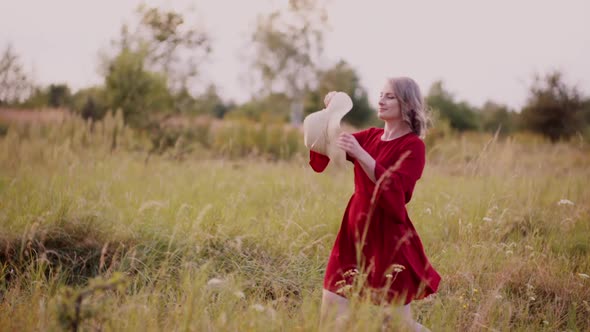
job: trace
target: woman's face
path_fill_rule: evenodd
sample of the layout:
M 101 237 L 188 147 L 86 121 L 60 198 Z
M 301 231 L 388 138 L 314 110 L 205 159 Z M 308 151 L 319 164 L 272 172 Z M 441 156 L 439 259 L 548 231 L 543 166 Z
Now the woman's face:
M 400 120 L 402 119 L 401 108 L 392 86 L 388 80 L 384 86 L 381 92 L 378 105 L 378 116 L 380 119 L 385 121 Z

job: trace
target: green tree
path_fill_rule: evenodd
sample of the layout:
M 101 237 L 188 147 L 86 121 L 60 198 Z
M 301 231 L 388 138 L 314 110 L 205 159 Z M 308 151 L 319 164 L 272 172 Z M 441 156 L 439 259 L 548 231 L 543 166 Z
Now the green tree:
M 50 84 L 47 90 L 48 98 L 48 106 L 53 107 L 70 107 L 72 100 L 72 95 L 69 87 L 65 84 Z
M 28 97 L 20 103 L 18 103 L 18 107 L 30 109 L 31 108 L 36 109 L 40 108 L 47 107 L 49 103 L 49 96 L 46 88 L 40 87 L 32 87 L 32 91 Z
M 72 108 L 77 112 L 85 119 L 99 120 L 103 118 L 109 107 L 105 89 L 101 86 L 95 86 L 77 91 L 72 98 Z
M 45 107 L 60 108 L 72 108 L 72 95 L 67 84 L 51 84 L 47 87 L 35 87 L 30 96 L 19 105 L 20 107 L 29 108 L 41 108 Z
M 426 98 L 426 103 L 433 109 L 438 112 L 441 119 L 445 119 L 449 121 L 450 126 L 454 129 L 461 131 L 470 130 L 478 130 L 480 127 L 480 122 L 479 115 L 474 107 L 473 107 L 466 102 L 456 102 L 454 96 L 446 90 L 442 81 L 437 81 L 432 85 Z
M 149 120 L 149 113 L 155 111 L 159 112 L 171 110 L 171 97 L 166 84 L 166 77 L 162 74 L 149 71 L 145 69 L 145 65 L 146 53 L 141 51 L 137 52 L 128 49 L 122 51 L 112 62 L 109 67 L 105 80 L 105 92 L 109 107 L 114 110 L 118 109 L 122 109 L 125 122 L 137 127 L 142 127 L 148 124 Z
M 555 142 L 560 139 L 567 139 L 576 133 L 583 131 L 585 126 L 584 115 L 584 99 L 579 90 L 574 86 L 569 86 L 564 82 L 562 73 L 554 71 L 543 77 L 536 75 L 533 84 L 530 89 L 528 100 L 522 111 L 522 122 L 524 127 L 538 133 L 543 134 Z
M 114 57 L 104 56 L 105 77 L 108 102 L 111 108 L 122 107 L 126 121 L 131 121 L 138 125 L 147 120 L 147 116 L 139 114 L 147 108 L 153 111 L 171 111 L 183 113 L 194 113 L 198 103 L 190 90 L 191 83 L 198 75 L 198 68 L 211 52 L 209 35 L 201 28 L 186 24 L 184 16 L 179 13 L 141 5 L 137 11 L 139 21 L 135 29 L 123 24 L 119 39 L 114 41 L 118 53 Z M 140 104 L 132 104 L 141 98 Z
M 489 132 L 493 132 L 500 130 L 501 134 L 507 135 L 512 133 L 518 129 L 518 113 L 511 110 L 505 105 L 502 105 L 491 101 L 487 101 L 480 110 L 482 121 L 482 129 Z
M 159 8 L 140 5 L 137 12 L 140 17 L 140 22 L 136 32 L 131 38 L 138 47 L 145 45 L 147 50 L 146 57 L 146 64 L 151 71 L 164 73 L 168 79 L 168 85 L 172 91 L 178 91 L 189 88 L 191 82 L 199 73 L 198 67 L 207 59 L 211 51 L 210 36 L 200 27 L 187 25 L 183 15 L 173 11 L 165 11 Z M 126 42 L 129 44 L 129 37 Z
M 586 126 L 590 126 L 590 97 L 588 98 L 586 98 L 586 99 L 583 103 L 582 111 L 583 115 L 583 120 Z
M 586 99 L 583 104 L 582 113 L 583 123 L 584 128 L 582 134 L 584 139 L 588 142 L 590 142 L 590 98 L 586 98 Z
M 211 84 L 206 90 L 203 94 L 197 97 L 197 102 L 198 108 L 202 114 L 207 114 L 212 115 L 217 118 L 223 118 L 229 110 L 229 106 L 222 100 L 217 91 L 216 86 Z
M 255 121 L 270 122 L 285 122 L 289 120 L 290 115 L 289 108 L 290 110 L 291 100 L 287 95 L 282 93 L 273 93 L 262 97 L 254 98 L 247 102 L 232 110 L 228 113 L 228 117 L 233 118 L 247 118 Z
M 320 56 L 323 50 L 323 38 L 327 20 L 326 10 L 323 1 L 313 0 L 289 0 L 287 8 L 281 9 L 259 17 L 252 39 L 255 52 L 253 56 L 253 72 L 262 83 L 261 92 L 266 95 L 281 93 L 290 99 L 291 119 L 296 126 L 302 122 L 305 92 L 317 83 L 316 73 Z
M 346 61 L 341 61 L 332 67 L 326 70 L 321 70 L 317 72 L 318 82 L 318 87 L 312 91 L 308 92 L 305 105 L 305 115 L 309 114 L 324 108 L 324 98 L 327 93 L 331 91 L 341 91 L 347 93 L 351 98 L 353 102 L 353 109 L 345 116 L 343 120 L 355 126 L 362 126 L 377 120 L 376 111 L 370 105 L 366 91 L 360 84 L 360 79 L 357 73 Z
M 24 67 L 21 62 L 19 55 L 14 52 L 11 44 L 8 44 L 5 48 L 0 59 L 0 105 L 11 105 L 19 103 L 30 96 L 33 90 L 33 83 L 28 73 L 26 73 Z
M 210 84 L 204 93 L 196 97 L 194 97 L 188 90 L 184 89 L 174 95 L 174 105 L 177 112 L 185 114 L 196 115 L 207 115 L 222 119 L 229 110 L 229 108 L 218 94 L 216 85 Z

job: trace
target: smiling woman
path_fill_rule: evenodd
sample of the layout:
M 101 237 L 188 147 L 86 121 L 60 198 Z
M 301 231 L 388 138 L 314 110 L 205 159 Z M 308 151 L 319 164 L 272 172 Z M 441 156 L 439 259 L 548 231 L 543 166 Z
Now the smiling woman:
M 425 146 L 421 138 L 425 133 L 426 118 L 423 101 L 417 84 L 411 78 L 395 78 L 387 81 L 382 90 L 379 101 L 379 118 L 385 122 L 385 129 L 372 128 L 353 134 L 342 133 L 336 145 L 346 152 L 347 159 L 354 163 L 355 191 L 348 204 L 326 268 L 322 305 L 322 323 L 325 324 L 330 309 L 337 312 L 336 325 L 341 324 L 347 315 L 351 290 L 360 287 L 360 294 L 368 297 L 376 305 L 384 306 L 391 313 L 400 317 L 410 330 L 420 331 L 428 330 L 412 319 L 409 305 L 411 301 L 421 299 L 436 292 L 441 278 L 426 256 L 420 238 L 409 217 L 406 207 L 411 198 L 417 180 L 421 177 L 425 162 Z M 329 159 L 316 151 L 310 150 L 310 164 L 314 170 L 321 171 Z M 330 104 L 332 93 L 326 97 L 326 104 Z
M 427 119 L 423 100 L 418 85 L 410 78 L 403 77 L 399 78 L 389 79 L 386 83 L 380 95 L 378 113 L 379 118 L 387 123 L 392 124 L 392 121 L 396 121 L 402 126 L 407 125 L 419 137 L 423 138 L 425 134 Z M 384 136 L 383 140 L 393 139 Z M 390 130 L 390 132 L 395 132 L 395 130 Z

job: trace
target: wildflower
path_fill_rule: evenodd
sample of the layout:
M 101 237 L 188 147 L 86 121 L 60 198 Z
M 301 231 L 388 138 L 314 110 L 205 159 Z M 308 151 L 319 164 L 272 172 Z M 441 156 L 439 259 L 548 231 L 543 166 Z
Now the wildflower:
M 578 276 L 582 278 L 583 279 L 590 279 L 590 275 L 583 273 L 578 273 Z
M 344 286 L 340 288 L 335 292 L 340 294 L 344 294 L 346 293 L 352 289 L 352 286 L 350 285 L 344 285 Z
M 425 211 L 426 214 L 431 215 L 432 214 L 432 210 L 430 208 L 426 208 Z
M 352 269 L 347 271 L 343 274 L 343 278 L 344 276 L 345 278 L 351 276 L 351 277 L 356 275 L 358 274 L 358 270 L 355 268 L 356 269 Z
M 467 308 L 467 304 L 464 304 L 463 307 L 465 310 Z
M 222 286 L 225 282 L 225 280 L 217 278 L 212 278 L 207 282 L 207 286 L 213 288 L 218 288 Z
M 575 203 L 567 199 L 561 199 L 557 204 L 560 206 L 565 205 L 569 205 L 573 206 L 574 204 Z
M 473 290 L 474 293 L 477 293 L 478 291 L 477 287 L 476 289 L 475 287 Z
M 544 320 L 541 322 L 545 325 L 548 325 L 550 323 L 546 320 Z
M 162 208 L 167 206 L 168 202 L 157 201 L 155 200 L 150 200 L 152 201 L 147 201 L 142 204 L 138 210 L 138 213 L 141 213 L 146 210 L 150 208 L 158 208 L 156 209 Z
M 397 273 L 402 272 L 404 269 L 405 271 L 405 266 L 398 264 L 393 264 L 392 267 L 393 267 L 393 271 Z
M 263 305 L 259 304 L 253 304 L 255 305 L 251 305 L 251 308 L 256 311 L 258 312 L 262 312 L 266 309 L 265 308 Z
M 219 322 L 222 326 L 223 325 L 227 324 L 227 316 L 226 312 L 222 312 L 219 317 Z
M 485 222 L 492 222 L 493 220 L 493 219 L 488 217 L 484 217 L 481 219 Z
M 537 299 L 533 296 L 532 296 L 528 298 L 532 301 L 535 301 Z
M 276 320 L 276 311 L 272 308 L 267 308 L 266 310 L 268 315 L 269 315 L 272 321 Z
M 236 291 L 235 290 L 234 295 L 237 297 L 241 299 L 244 299 L 245 298 L 245 294 L 241 291 Z

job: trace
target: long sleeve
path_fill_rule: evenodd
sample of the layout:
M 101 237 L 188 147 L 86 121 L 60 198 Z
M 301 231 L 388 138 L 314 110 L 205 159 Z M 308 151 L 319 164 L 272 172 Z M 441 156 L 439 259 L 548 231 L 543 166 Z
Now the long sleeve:
M 309 164 L 315 172 L 322 173 L 325 169 L 330 161 L 329 157 L 320 153 L 310 150 L 310 159 Z M 365 130 L 357 132 L 352 134 L 357 140 L 361 146 L 372 129 L 370 128 Z M 352 162 L 354 162 L 355 159 L 346 152 L 346 159 Z
M 415 184 L 422 174 L 425 164 L 425 148 L 424 144 L 419 138 L 411 142 L 405 147 L 401 151 L 399 155 L 403 155 L 407 150 L 411 152 L 401 163 L 400 167 L 391 173 L 387 178 L 382 181 L 377 198 L 377 204 L 398 223 L 405 223 L 406 215 L 406 209 L 405 205 L 410 201 Z M 397 160 L 392 158 L 384 162 L 376 162 L 375 169 L 375 178 L 380 179 L 389 167 L 393 166 Z
M 329 157 L 311 150 L 310 151 L 310 159 L 309 164 L 315 172 L 316 172 L 320 173 L 324 171 L 330 161 Z

